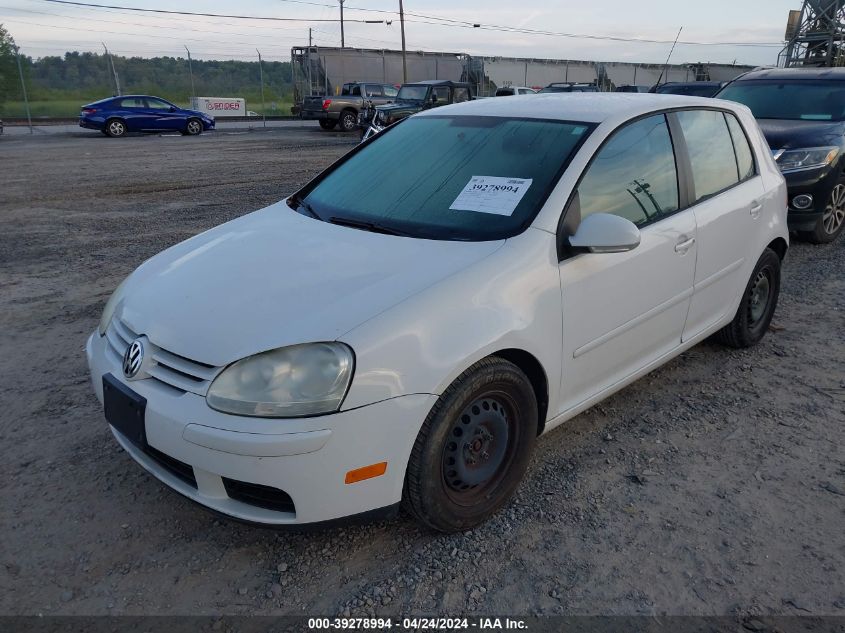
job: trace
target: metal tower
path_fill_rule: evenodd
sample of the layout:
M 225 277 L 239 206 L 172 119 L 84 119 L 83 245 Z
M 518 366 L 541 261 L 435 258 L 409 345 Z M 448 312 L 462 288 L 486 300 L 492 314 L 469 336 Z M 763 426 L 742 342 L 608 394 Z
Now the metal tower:
M 845 0 L 804 0 L 801 11 L 790 11 L 785 38 L 787 45 L 779 54 L 778 65 L 784 67 L 799 67 L 803 66 L 824 67 L 845 65 Z

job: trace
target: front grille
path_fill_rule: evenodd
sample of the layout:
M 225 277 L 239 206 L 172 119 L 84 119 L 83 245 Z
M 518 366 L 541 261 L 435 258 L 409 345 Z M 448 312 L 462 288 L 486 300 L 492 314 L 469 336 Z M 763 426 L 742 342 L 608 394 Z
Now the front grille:
M 280 512 L 295 514 L 295 506 L 290 496 L 282 490 L 268 486 L 239 481 L 222 477 L 223 483 L 229 498 L 257 507 Z
M 189 359 L 160 348 L 151 343 L 150 353 L 152 357 L 153 363 L 148 371 L 152 377 L 182 392 L 189 392 L 204 396 L 209 388 L 211 382 L 219 372 L 220 368 Z M 127 347 L 139 336 L 118 318 L 113 318 L 106 332 L 106 337 L 113 361 L 120 364 Z
M 196 479 L 193 470 L 191 466 L 159 451 L 148 445 L 143 450 L 146 455 L 152 459 L 163 468 L 179 479 L 196 489 L 197 485 Z

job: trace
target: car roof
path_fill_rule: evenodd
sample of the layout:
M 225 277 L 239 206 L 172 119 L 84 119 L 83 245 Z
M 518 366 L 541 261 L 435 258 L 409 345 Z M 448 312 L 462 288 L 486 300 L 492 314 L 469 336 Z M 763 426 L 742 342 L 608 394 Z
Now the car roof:
M 780 80 L 784 79 L 795 80 L 812 80 L 817 79 L 840 80 L 845 80 L 845 68 L 838 67 L 836 68 L 771 68 L 754 70 L 737 77 L 736 81 L 758 80 L 765 79 Z
M 449 80 L 423 80 L 419 81 L 409 82 L 403 85 L 439 85 L 462 86 L 468 86 L 469 84 L 462 82 L 456 82 Z
M 719 86 L 723 83 L 719 81 L 694 81 L 692 82 L 664 82 L 657 85 L 658 88 L 666 86 L 701 86 L 705 87 L 712 86 L 712 87 Z
M 660 110 L 689 107 L 716 107 L 729 110 L 745 107 L 728 101 L 689 96 L 646 93 L 614 93 L 543 93 L 518 96 L 508 99 L 480 99 L 427 110 L 414 116 L 435 116 L 448 113 L 465 116 L 493 116 L 507 118 L 531 118 L 598 123 L 611 119 L 628 119 Z

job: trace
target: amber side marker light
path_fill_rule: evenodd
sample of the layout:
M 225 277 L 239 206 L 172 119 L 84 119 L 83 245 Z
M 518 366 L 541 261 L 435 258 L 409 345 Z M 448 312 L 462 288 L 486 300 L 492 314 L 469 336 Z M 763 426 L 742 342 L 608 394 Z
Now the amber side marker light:
M 384 475 L 387 469 L 387 462 L 382 462 L 370 465 L 347 472 L 345 478 L 345 484 L 351 484 Z

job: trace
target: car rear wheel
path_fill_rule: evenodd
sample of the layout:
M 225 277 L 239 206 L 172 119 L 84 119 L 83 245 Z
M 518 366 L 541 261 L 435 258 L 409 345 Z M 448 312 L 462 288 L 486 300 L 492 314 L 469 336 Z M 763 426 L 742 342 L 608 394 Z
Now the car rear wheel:
M 333 130 L 337 125 L 337 120 L 321 119 L 319 122 L 320 127 L 325 130 Z
M 357 122 L 357 114 L 352 110 L 344 110 L 341 114 L 339 122 L 342 131 L 347 132 L 351 131 L 356 128 Z
M 779 295 L 781 264 L 780 257 L 772 250 L 767 248 L 760 257 L 748 282 L 736 314 L 732 322 L 717 333 L 716 338 L 721 342 L 732 347 L 741 348 L 753 346 L 763 338 L 769 326 L 775 311 Z
M 829 197 L 822 216 L 813 231 L 802 234 L 808 241 L 818 244 L 831 242 L 837 238 L 845 225 L 845 178 L 840 178 Z
M 538 407 L 533 389 L 526 375 L 511 362 L 495 357 L 489 357 L 480 361 L 464 372 L 445 390 L 425 420 L 413 447 L 406 474 L 403 493 L 403 507 L 419 521 L 438 531 L 451 532 L 469 529 L 489 518 L 511 498 L 527 468 L 538 427 Z
M 121 119 L 111 119 L 106 122 L 105 133 L 109 136 L 114 138 L 126 136 L 127 131 L 126 125 Z
M 202 122 L 198 119 L 193 118 L 188 120 L 186 126 L 185 131 L 187 135 L 191 135 L 193 136 L 201 134 L 203 130 L 203 126 Z

